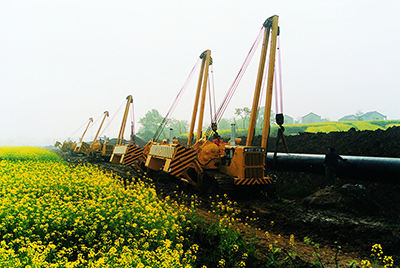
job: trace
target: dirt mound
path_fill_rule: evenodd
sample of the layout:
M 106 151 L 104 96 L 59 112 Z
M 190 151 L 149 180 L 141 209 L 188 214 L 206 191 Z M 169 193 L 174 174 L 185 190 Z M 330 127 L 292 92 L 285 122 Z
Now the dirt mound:
M 391 127 L 386 130 L 364 131 L 358 131 L 353 128 L 346 132 L 312 133 L 303 132 L 298 135 L 285 136 L 290 154 L 291 153 L 324 154 L 328 151 L 330 147 L 334 147 L 336 152 L 344 155 L 365 156 L 388 157 L 400 157 L 400 150 L 397 149 L 400 147 L 400 127 Z M 277 138 L 273 137 L 268 138 L 267 152 L 274 152 L 276 147 L 276 142 Z M 261 146 L 261 136 L 259 135 L 254 137 L 253 142 L 254 146 Z M 282 142 L 281 140 L 278 145 L 278 152 L 285 152 Z M 178 138 L 180 144 L 187 144 L 187 138 Z M 247 137 L 241 135 L 241 146 L 246 143 Z M 227 143 L 227 138 L 223 140 Z
M 357 131 L 353 128 L 346 132 L 314 133 L 300 133 L 299 135 L 291 136 L 286 136 L 286 139 L 290 153 L 326 154 L 330 147 L 334 147 L 337 152 L 344 155 L 365 156 L 388 157 L 400 157 L 400 150 L 398 149 L 400 146 L 400 127 L 391 127 L 386 130 L 366 131 Z M 275 151 L 276 143 L 276 138 L 270 138 L 268 142 L 268 151 L 270 152 Z M 259 145 L 261 142 L 261 137 L 257 136 L 254 140 L 254 145 Z M 278 148 L 278 152 L 285 152 L 284 147 L 280 141 Z M 245 140 L 244 136 L 241 140 Z

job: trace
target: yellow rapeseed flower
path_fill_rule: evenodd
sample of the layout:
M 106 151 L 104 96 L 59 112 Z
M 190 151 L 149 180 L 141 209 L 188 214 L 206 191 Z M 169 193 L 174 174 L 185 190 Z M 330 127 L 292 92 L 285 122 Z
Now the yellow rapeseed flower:
M 369 260 L 362 260 L 360 266 L 361 264 L 361 268 L 364 268 L 371 267 L 371 264 Z
M 158 199 L 154 188 L 139 179 L 126 190 L 115 178 L 119 177 L 111 172 L 104 173 L 90 164 L 72 166 L 61 161 L 57 155 L 46 150 L 32 147 L 26 148 L 0 148 L 0 208 L 3 213 L 0 216 L 0 229 L 3 235 L 0 244 L 0 255 L 10 261 L 2 263 L 6 267 L 26 267 L 33 264 L 37 267 L 111 267 L 113 262 L 118 267 L 160 267 L 161 262 L 167 267 L 191 267 L 197 257 L 193 254 L 199 247 L 193 244 L 191 256 L 182 264 L 184 254 L 183 241 L 190 241 L 183 236 L 184 231 L 181 222 L 188 223 L 186 218 L 179 216 L 184 215 L 182 207 L 174 207 L 166 202 Z M 166 243 L 162 242 L 167 238 L 178 238 Z M 17 247 L 21 249 L 16 252 L 11 247 Z M 149 237 L 152 241 L 146 241 Z
M 292 234 L 291 233 L 289 241 L 289 244 L 292 248 L 294 245 L 294 235 Z
M 394 263 L 394 261 L 392 257 L 393 256 L 384 256 L 383 260 L 384 268 L 393 267 Z

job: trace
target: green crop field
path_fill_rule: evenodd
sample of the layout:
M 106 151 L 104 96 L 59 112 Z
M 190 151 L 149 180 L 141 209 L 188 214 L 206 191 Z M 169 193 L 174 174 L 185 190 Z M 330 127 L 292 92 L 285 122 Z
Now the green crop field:
M 296 135 L 300 133 L 321 133 L 340 132 L 344 132 L 349 130 L 353 128 L 358 131 L 363 131 L 367 130 L 374 131 L 378 129 L 386 130 L 388 128 L 393 127 L 400 126 L 400 120 L 375 120 L 371 121 L 345 121 L 341 122 L 335 121 L 328 121 L 319 123 L 305 124 L 298 124 L 284 125 L 285 131 L 285 135 Z M 229 139 L 231 131 L 230 129 L 224 129 L 222 130 L 218 130 L 218 133 L 224 138 Z M 276 137 L 279 127 L 276 125 L 271 125 L 270 132 L 272 137 Z M 236 136 L 247 136 L 247 129 L 236 129 Z M 256 129 L 256 135 L 260 135 L 262 134 L 260 129 Z M 187 134 L 181 136 L 183 137 L 187 137 Z
M 295 135 L 301 132 L 316 133 L 343 132 L 347 131 L 353 128 L 358 131 L 363 131 L 367 130 L 374 131 L 380 129 L 385 130 L 390 127 L 396 126 L 400 126 L 400 120 L 375 120 L 371 121 L 352 121 L 334 122 L 330 121 L 318 123 L 308 124 L 303 124 L 285 125 L 285 134 L 290 135 Z M 277 130 L 277 125 L 273 127 Z

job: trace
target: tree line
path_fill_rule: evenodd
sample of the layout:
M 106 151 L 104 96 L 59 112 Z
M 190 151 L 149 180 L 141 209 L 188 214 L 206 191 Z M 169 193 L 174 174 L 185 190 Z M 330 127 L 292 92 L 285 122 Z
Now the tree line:
M 146 141 L 148 141 L 153 138 L 164 118 L 156 109 L 152 109 L 145 114 L 145 116 L 140 119 L 139 122 L 141 126 L 137 133 L 140 138 Z M 235 124 L 237 130 L 244 130 L 248 128 L 251 113 L 251 109 L 247 107 L 241 108 L 235 108 L 235 117 L 231 118 L 222 118 L 218 124 L 218 130 L 230 130 L 232 124 Z M 163 130 L 160 134 L 159 139 L 168 139 L 170 136 L 170 129 L 172 129 L 172 137 L 178 137 L 189 132 L 189 122 L 186 120 L 178 120 L 171 117 L 166 123 Z M 261 133 L 262 129 L 265 107 L 260 107 L 257 114 L 256 127 L 256 134 Z M 275 114 L 271 111 L 271 123 L 275 122 Z M 203 129 L 206 130 L 209 126 L 203 126 Z

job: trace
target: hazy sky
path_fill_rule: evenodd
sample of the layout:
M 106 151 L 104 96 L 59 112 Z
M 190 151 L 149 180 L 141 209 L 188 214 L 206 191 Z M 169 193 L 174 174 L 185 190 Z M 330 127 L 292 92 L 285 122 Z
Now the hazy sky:
M 219 104 L 238 72 L 265 19 L 275 14 L 280 16 L 284 113 L 298 118 L 312 111 L 332 121 L 346 115 L 377 110 L 391 119 L 400 119 L 400 1 L 339 0 L 329 1 L 312 0 L 248 1 L 227 0 L 183 1 L 114 1 L 0 0 L 0 85 L 1 95 L 0 116 L 1 120 L 0 145 L 48 145 L 68 138 L 92 116 L 96 121 L 107 109 L 110 113 L 110 125 L 102 134 L 117 137 L 123 112 L 116 113 L 129 94 L 133 95 L 136 130 L 140 127 L 138 120 L 154 107 L 164 116 L 202 51 L 210 49 L 212 54 L 217 105 Z M 224 117 L 233 117 L 233 108 L 251 106 L 256 76 L 255 67 L 250 67 Z M 190 120 L 197 73 L 173 115 L 177 119 Z M 87 134 L 86 141 L 92 139 L 98 128 L 95 124 Z M 252 66 L 258 65 L 259 51 L 253 58 Z M 75 138 L 82 134 L 83 129 L 71 136 Z

